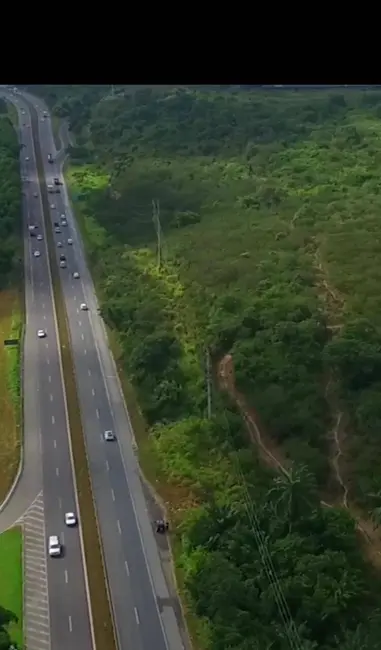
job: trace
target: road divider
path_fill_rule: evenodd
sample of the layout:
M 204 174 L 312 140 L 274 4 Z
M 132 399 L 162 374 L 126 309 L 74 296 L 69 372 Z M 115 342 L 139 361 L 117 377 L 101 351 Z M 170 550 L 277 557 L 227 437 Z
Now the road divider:
M 82 529 L 88 582 L 96 650 L 116 650 L 115 631 L 111 608 L 106 572 L 88 466 L 88 461 L 81 420 L 81 413 L 78 398 L 75 372 L 71 349 L 71 345 L 65 305 L 55 253 L 52 224 L 49 215 L 49 203 L 44 171 L 42 154 L 38 134 L 38 116 L 33 106 L 28 103 L 31 115 L 33 141 L 36 157 L 37 171 L 40 183 L 44 219 L 53 289 L 53 297 L 55 304 L 66 397 L 73 458 Z

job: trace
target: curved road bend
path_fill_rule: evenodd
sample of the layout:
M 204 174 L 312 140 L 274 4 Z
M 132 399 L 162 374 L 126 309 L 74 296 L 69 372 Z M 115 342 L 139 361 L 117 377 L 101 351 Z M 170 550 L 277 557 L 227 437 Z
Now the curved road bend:
M 68 199 L 67 188 L 63 184 L 61 193 L 54 196 L 50 217 L 57 222 L 61 213 L 66 214 L 69 226 L 54 236 L 56 240 L 65 241 L 71 235 L 74 246 L 64 246 L 68 266 L 60 271 L 62 285 L 68 318 L 81 412 L 93 489 L 105 559 L 112 605 L 120 650 L 181 650 L 183 645 L 173 606 L 164 577 L 152 526 L 148 514 L 134 448 L 133 433 L 102 320 L 98 313 L 95 291 L 86 263 L 83 248 Z M 39 99 L 25 93 L 25 97 L 35 106 L 39 116 L 39 135 L 47 183 L 57 175 L 64 184 L 61 166 L 48 163 L 48 154 L 55 151 L 50 119 L 42 119 L 42 114 L 46 107 Z M 116 433 L 116 443 L 105 442 L 103 435 L 109 428 Z M 89 312 L 79 310 L 83 301 L 89 306 Z M 80 272 L 80 279 L 73 279 L 73 271 Z M 63 249 L 57 248 L 57 259 Z
M 47 559 L 47 578 L 50 624 L 51 648 L 55 650 L 72 650 L 76 648 L 83 650 L 93 650 L 93 646 L 79 526 L 73 529 L 65 528 L 64 511 L 77 511 L 77 505 L 69 443 L 68 425 L 52 290 L 50 271 L 40 193 L 28 106 L 19 96 L 17 103 L 23 112 L 19 112 L 21 140 L 25 146 L 21 151 L 23 173 L 29 180 L 24 186 L 25 202 L 28 224 L 37 226 L 44 239 L 40 242 L 29 236 L 25 225 L 26 270 L 27 318 L 24 369 L 25 374 L 24 403 L 24 427 L 28 438 L 30 422 L 35 436 L 41 439 L 42 463 L 42 480 L 45 520 L 46 542 L 49 535 L 58 534 L 64 546 L 63 558 Z M 29 459 L 27 447 L 25 445 L 25 468 L 15 493 L 3 513 L 9 508 L 13 516 L 18 508 L 23 515 L 20 505 L 25 487 L 25 472 Z M 47 330 L 47 339 L 38 339 L 36 333 L 39 328 Z M 39 249 L 42 255 L 36 259 L 31 253 Z M 31 474 L 39 475 L 36 467 L 29 470 Z M 16 98 L 7 96 L 14 102 Z

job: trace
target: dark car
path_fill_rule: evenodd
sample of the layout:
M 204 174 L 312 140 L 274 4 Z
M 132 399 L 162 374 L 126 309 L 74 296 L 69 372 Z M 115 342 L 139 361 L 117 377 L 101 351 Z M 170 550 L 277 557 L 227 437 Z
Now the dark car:
M 64 254 L 60 254 L 60 261 L 65 261 L 66 259 L 65 255 Z

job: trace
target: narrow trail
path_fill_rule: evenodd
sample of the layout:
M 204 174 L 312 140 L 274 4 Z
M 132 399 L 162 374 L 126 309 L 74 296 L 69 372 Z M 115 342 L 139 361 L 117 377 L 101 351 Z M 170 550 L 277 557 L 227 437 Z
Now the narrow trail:
M 290 460 L 285 458 L 277 446 L 266 434 L 260 424 L 258 416 L 253 409 L 249 407 L 245 398 L 237 389 L 235 383 L 233 357 L 228 353 L 221 360 L 218 367 L 218 377 L 221 388 L 227 391 L 238 407 L 244 419 L 252 443 L 258 447 L 261 458 L 271 467 L 288 475 L 291 464 Z M 341 488 L 342 493 L 340 501 L 340 505 L 349 511 L 356 523 L 357 530 L 361 533 L 362 539 L 368 543 L 363 546 L 368 558 L 376 568 L 381 569 L 381 542 L 379 529 L 375 529 L 372 522 L 363 518 L 357 508 L 350 504 L 348 499 L 349 489 L 343 477 L 340 462 L 344 456 L 341 440 L 344 435 L 344 414 L 340 411 L 336 411 L 337 415 L 332 432 L 332 440 L 334 444 L 334 452 L 331 458 L 331 462 L 336 481 Z M 325 507 L 337 507 L 336 503 L 329 503 L 322 500 L 321 504 Z M 331 381 L 329 380 L 327 386 L 327 392 Z

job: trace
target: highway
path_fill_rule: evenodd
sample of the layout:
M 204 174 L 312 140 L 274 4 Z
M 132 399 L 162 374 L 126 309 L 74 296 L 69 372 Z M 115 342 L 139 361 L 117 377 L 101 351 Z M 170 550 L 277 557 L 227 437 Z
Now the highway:
M 47 558 L 47 569 L 51 648 L 58 650 L 72 650 L 76 648 L 83 650 L 93 650 L 93 646 L 82 554 L 80 527 L 70 529 L 65 526 L 63 514 L 67 511 L 78 512 L 69 441 L 67 415 L 52 289 L 39 183 L 37 173 L 30 117 L 27 105 L 18 97 L 18 110 L 20 121 L 20 141 L 24 145 L 20 153 L 22 174 L 27 180 L 23 184 L 24 213 L 28 216 L 25 231 L 26 334 L 25 338 L 24 425 L 38 431 L 41 443 L 43 497 L 44 501 L 46 544 L 48 536 L 57 534 L 64 546 L 63 558 Z M 28 233 L 28 225 L 37 225 L 37 233 L 43 235 L 43 240 L 39 241 Z M 37 329 L 44 329 L 48 336 L 43 339 L 37 339 Z M 36 647 L 37 639 L 28 639 L 28 634 L 26 640 L 28 648 Z M 41 252 L 40 258 L 33 257 L 36 250 Z
M 69 224 L 53 237 L 64 245 L 56 250 L 58 264 L 60 254 L 65 253 L 68 268 L 59 269 L 67 314 L 77 381 L 77 386 L 93 491 L 105 561 L 119 650 L 181 650 L 183 645 L 172 604 L 162 570 L 152 524 L 149 519 L 143 492 L 138 464 L 134 449 L 134 438 L 102 319 L 99 314 L 95 291 L 86 263 L 83 248 L 69 202 L 66 186 L 62 184 L 60 194 L 49 194 L 51 222 L 60 221 L 60 215 L 65 214 Z M 66 414 L 60 399 L 62 391 L 59 369 L 53 375 L 50 367 L 44 369 L 41 390 L 48 405 L 44 418 L 53 430 L 58 444 L 56 430 L 64 431 L 66 437 Z M 22 93 L 37 108 L 40 140 L 46 183 L 53 183 L 53 178 L 58 176 L 63 184 L 62 163 L 48 163 L 48 154 L 56 155 L 50 119 L 43 119 L 43 111 L 48 109 L 40 99 Z M 55 490 L 49 498 L 49 527 L 56 529 L 59 523 L 58 496 L 67 502 L 73 499 L 71 471 L 64 469 L 65 446 L 60 438 L 60 480 L 55 475 L 55 465 L 46 468 L 46 481 L 62 488 L 62 494 Z M 39 297 L 43 294 L 44 303 L 52 319 L 48 279 L 44 276 L 43 285 L 40 289 Z M 48 583 L 57 587 L 57 598 L 61 598 L 61 576 L 58 572 Z M 79 548 L 73 547 L 74 573 L 80 575 Z M 105 430 L 112 430 L 116 435 L 115 442 L 105 442 L 104 435 Z M 69 572 L 73 573 L 71 546 L 67 554 Z M 49 358 L 52 365 L 56 347 L 56 339 L 49 351 Z M 55 321 L 46 320 L 41 326 L 51 330 Z M 83 599 L 80 593 L 78 610 L 84 617 Z M 49 401 L 53 383 L 55 392 L 53 404 Z M 80 303 L 86 303 L 90 310 L 81 312 Z M 82 644 L 72 643 L 71 647 L 88 648 Z M 73 246 L 66 245 L 69 237 L 73 238 Z M 80 274 L 79 279 L 72 278 L 75 271 Z M 46 376 L 52 377 L 51 382 L 47 382 Z M 69 457 L 65 465 L 70 468 Z M 54 648 L 64 647 L 58 643 Z M 52 453 L 50 444 L 48 454 Z

